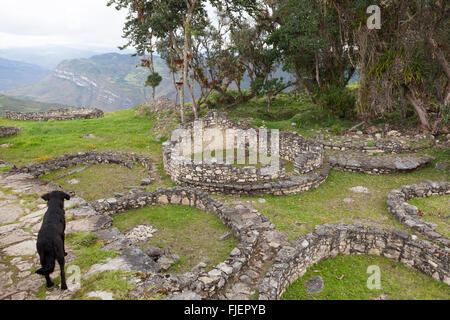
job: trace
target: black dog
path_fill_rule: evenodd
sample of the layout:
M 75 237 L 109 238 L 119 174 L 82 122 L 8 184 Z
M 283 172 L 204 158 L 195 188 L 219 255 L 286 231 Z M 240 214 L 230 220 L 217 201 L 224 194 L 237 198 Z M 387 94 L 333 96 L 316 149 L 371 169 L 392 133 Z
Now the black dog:
M 38 234 L 37 243 L 37 250 L 40 257 L 40 261 L 42 268 L 36 271 L 37 274 L 44 275 L 47 283 L 47 287 L 51 287 L 54 285 L 50 278 L 50 274 L 54 271 L 55 265 L 55 258 L 58 262 L 60 267 L 61 277 L 61 290 L 67 290 L 64 268 L 66 254 L 64 245 L 66 224 L 65 219 L 64 200 L 70 200 L 70 196 L 64 192 L 58 191 L 54 191 L 44 195 L 41 197 L 48 202 L 48 209 L 44 217 L 41 229 Z

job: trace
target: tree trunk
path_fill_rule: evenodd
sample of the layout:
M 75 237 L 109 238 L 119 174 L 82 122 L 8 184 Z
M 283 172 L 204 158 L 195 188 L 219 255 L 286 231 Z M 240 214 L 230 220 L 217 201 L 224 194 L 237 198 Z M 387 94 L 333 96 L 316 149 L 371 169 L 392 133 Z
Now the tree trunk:
M 424 102 L 420 97 L 418 90 L 414 88 L 408 87 L 407 94 L 406 92 L 406 97 L 413 106 L 419 118 L 421 126 L 423 131 L 431 131 L 431 126 L 428 117 Z
M 444 53 L 439 46 L 432 36 L 431 35 L 428 39 L 428 40 L 432 47 L 438 61 L 447 77 L 448 81 L 444 95 L 444 99 L 443 102 L 444 106 L 449 104 L 450 102 L 450 65 L 448 62 Z
M 301 74 L 297 71 L 296 72 L 297 84 L 299 84 L 303 87 L 307 94 L 310 99 L 310 101 L 314 104 L 316 104 L 316 102 L 311 92 L 303 80 L 303 78 Z
M 271 108 L 271 97 L 268 93 L 266 96 L 267 104 L 267 112 L 270 112 Z
M 321 87 L 320 75 L 319 68 L 319 63 L 318 54 L 319 53 L 315 52 L 315 59 L 316 75 L 316 80 L 319 87 L 320 89 Z

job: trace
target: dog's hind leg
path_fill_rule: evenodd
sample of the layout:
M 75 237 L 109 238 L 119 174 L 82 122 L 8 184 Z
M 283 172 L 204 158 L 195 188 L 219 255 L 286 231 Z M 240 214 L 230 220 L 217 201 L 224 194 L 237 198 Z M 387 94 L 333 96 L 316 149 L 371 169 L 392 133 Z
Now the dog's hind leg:
M 61 283 L 61 290 L 66 290 L 67 288 L 65 273 L 64 267 L 65 265 L 64 256 L 60 257 L 57 258 L 60 267 Z

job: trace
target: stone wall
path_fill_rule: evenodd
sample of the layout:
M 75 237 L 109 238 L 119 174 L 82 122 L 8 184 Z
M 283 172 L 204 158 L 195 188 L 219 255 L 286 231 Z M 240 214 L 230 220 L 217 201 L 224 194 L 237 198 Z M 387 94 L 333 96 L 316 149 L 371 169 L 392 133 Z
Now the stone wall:
M 370 154 L 383 152 L 387 153 L 398 154 L 411 152 L 415 152 L 421 150 L 433 147 L 434 144 L 431 141 L 429 144 L 421 146 L 412 146 L 399 142 L 401 141 L 395 140 L 380 139 L 375 142 L 374 146 L 368 146 L 362 142 L 358 143 L 354 142 L 338 142 L 320 141 L 323 143 L 325 150 L 346 151 L 356 151 Z
M 103 118 L 104 116 L 103 110 L 86 108 L 64 108 L 39 112 L 30 112 L 26 113 L 10 111 L 6 111 L 6 118 L 10 120 L 14 120 L 41 121 L 56 120 L 63 121 L 79 119 L 88 119 Z
M 316 187 L 325 181 L 329 172 L 329 168 L 323 164 L 323 147 L 320 143 L 306 139 L 296 133 L 288 132 L 280 132 L 279 139 L 279 154 L 280 160 L 279 166 L 247 167 L 240 168 L 230 164 L 207 161 L 191 161 L 192 143 L 184 144 L 181 138 L 164 143 L 163 157 L 165 170 L 176 183 L 214 193 L 239 194 L 290 194 L 309 190 Z M 250 150 L 258 145 L 261 138 L 258 131 L 251 129 L 240 123 L 235 123 L 223 114 L 212 112 L 200 120 L 203 129 L 217 129 L 220 133 L 217 138 L 207 134 L 206 138 L 202 137 L 203 144 L 207 146 L 207 151 L 223 149 L 223 142 L 235 137 L 234 133 L 228 132 L 234 130 L 253 130 L 255 144 L 246 143 L 244 139 L 239 140 L 236 148 L 255 152 L 259 150 Z M 282 159 L 294 162 L 294 171 L 305 176 L 299 176 L 292 173 L 286 173 Z M 189 130 L 193 136 L 200 133 L 193 131 L 194 123 L 189 123 L 180 126 L 181 129 Z M 269 133 L 266 147 L 272 144 L 271 137 Z M 210 140 L 205 144 L 205 138 Z
M 106 152 L 90 151 L 88 152 L 82 152 L 74 154 L 68 154 L 41 162 L 32 164 L 19 168 L 13 168 L 11 172 L 28 173 L 36 177 L 39 177 L 54 171 L 84 164 L 117 164 L 125 166 L 129 168 L 133 168 L 136 162 L 140 164 L 145 168 L 150 169 L 152 164 L 152 160 L 148 158 L 132 153 L 116 152 L 108 151 Z
M 387 199 L 387 205 L 388 211 L 392 216 L 406 227 L 410 228 L 437 243 L 450 248 L 450 239 L 436 231 L 437 226 L 436 225 L 423 220 L 418 213 L 418 208 L 407 203 L 408 200 L 419 197 L 426 197 L 438 195 L 446 195 L 450 194 L 450 182 L 436 182 L 426 181 L 422 183 L 406 186 L 391 191 Z
M 189 273 L 178 277 L 177 282 L 180 290 L 194 291 L 207 298 L 213 298 L 225 285 L 235 275 L 245 266 L 248 264 L 249 260 L 253 253 L 263 231 L 268 229 L 273 228 L 264 215 L 257 215 L 251 219 L 244 219 L 243 215 L 247 214 L 238 209 L 229 208 L 224 206 L 219 202 L 208 196 L 208 194 L 199 190 L 179 187 L 168 189 L 159 189 L 154 192 L 146 193 L 146 192 L 130 194 L 118 199 L 108 199 L 95 201 L 87 204 L 97 212 L 101 214 L 112 215 L 134 209 L 142 208 L 146 206 L 165 205 L 182 205 L 191 206 L 217 216 L 233 233 L 240 241 L 237 247 L 231 251 L 230 255 L 225 261 L 220 263 L 212 270 L 208 272 L 200 272 L 196 274 Z
M 259 289 L 259 299 L 264 300 L 276 300 L 280 299 L 289 285 L 305 274 L 308 268 L 321 261 L 339 255 L 362 254 L 382 256 L 395 260 L 426 274 L 438 280 L 450 285 L 450 251 L 437 246 L 425 241 L 421 241 L 405 232 L 397 230 L 393 232 L 359 225 L 341 225 L 324 225 L 316 226 L 315 231 L 292 242 L 290 246 L 285 246 L 279 251 L 274 264 L 267 274 Z
M 379 175 L 380 174 L 386 174 L 405 173 L 420 169 L 430 164 L 434 157 L 426 155 L 425 156 L 407 155 L 400 155 L 396 156 L 390 155 L 385 155 L 371 156 L 361 153 L 339 152 L 329 154 L 327 159 L 330 165 L 334 168 L 342 171 L 362 173 Z
M 8 127 L 0 126 L 0 138 L 4 138 L 19 134 L 20 133 L 23 131 L 17 128 L 12 127 Z

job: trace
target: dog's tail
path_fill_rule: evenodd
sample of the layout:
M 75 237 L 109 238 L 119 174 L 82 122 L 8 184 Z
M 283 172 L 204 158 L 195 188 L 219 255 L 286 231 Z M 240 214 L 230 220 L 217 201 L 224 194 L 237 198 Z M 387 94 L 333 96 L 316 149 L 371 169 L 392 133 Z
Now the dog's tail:
M 36 272 L 37 274 L 44 275 L 48 275 L 52 273 L 54 271 L 55 267 L 55 258 L 53 254 L 48 254 L 50 255 L 45 255 L 42 261 L 41 262 L 42 268 L 38 269 Z

